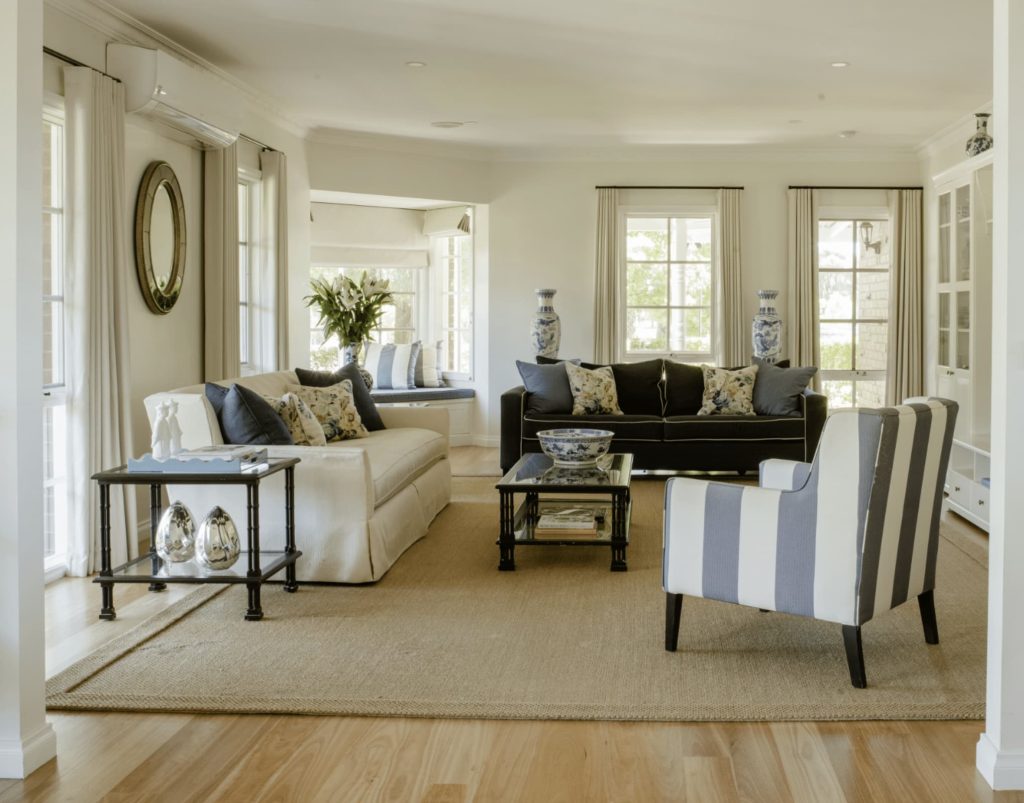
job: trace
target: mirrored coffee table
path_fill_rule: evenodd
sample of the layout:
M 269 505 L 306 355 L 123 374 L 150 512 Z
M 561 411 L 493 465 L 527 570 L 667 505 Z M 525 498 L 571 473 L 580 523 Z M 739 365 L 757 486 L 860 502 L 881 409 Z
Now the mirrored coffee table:
M 611 552 L 611 571 L 627 571 L 626 550 L 629 540 L 629 526 L 631 509 L 630 486 L 633 457 L 630 453 L 604 455 L 594 467 L 580 468 L 556 466 L 551 458 L 541 453 L 531 453 L 521 457 L 496 485 L 500 498 L 499 571 L 515 570 L 515 548 L 522 546 L 583 546 L 608 548 Z M 594 509 L 597 526 L 596 536 L 559 538 L 549 536 L 537 537 L 537 523 L 544 510 L 566 505 Z M 516 495 L 523 497 L 517 507 Z

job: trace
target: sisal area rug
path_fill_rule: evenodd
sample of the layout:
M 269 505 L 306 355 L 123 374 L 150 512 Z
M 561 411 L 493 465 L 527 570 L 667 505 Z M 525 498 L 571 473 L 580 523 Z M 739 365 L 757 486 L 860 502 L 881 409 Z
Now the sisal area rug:
M 983 552 L 946 531 L 940 545 L 936 599 L 941 645 L 925 645 L 916 604 L 885 613 L 863 628 L 869 688 L 857 691 L 850 684 L 838 625 L 692 598 L 686 599 L 678 653 L 663 650 L 664 600 L 660 585 L 663 481 L 636 480 L 628 573 L 611 574 L 607 550 L 592 548 L 519 548 L 515 573 L 498 573 L 496 538 L 497 502 L 492 479 L 459 479 L 456 500 L 377 585 L 358 587 L 303 587 L 293 596 L 276 587 L 265 588 L 263 622 L 243 622 L 244 588 L 198 591 L 48 681 L 48 705 L 54 709 L 204 712 L 241 712 L 483 718 L 662 720 L 981 719 L 984 714 L 986 575 Z

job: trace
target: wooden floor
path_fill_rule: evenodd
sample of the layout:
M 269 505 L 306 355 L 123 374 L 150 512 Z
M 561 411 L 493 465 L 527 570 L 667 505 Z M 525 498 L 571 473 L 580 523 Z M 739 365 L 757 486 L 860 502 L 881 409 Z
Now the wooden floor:
M 128 801 L 428 801 L 438 803 L 469 801 L 686 801 L 1024 801 L 1024 793 L 993 793 L 975 771 L 974 750 L 982 725 L 977 722 L 740 723 L 619 723 L 468 721 L 329 717 L 56 713 L 49 716 L 58 734 L 59 757 L 22 782 L 0 781 L 0 802 L 21 800 Z M 114 622 L 97 621 L 98 589 L 87 580 L 65 579 L 50 585 L 46 591 L 48 673 L 54 673 L 188 592 L 178 586 L 156 595 L 139 586 L 117 588 L 118 619 Z M 465 454 L 467 465 L 485 465 L 488 455 Z

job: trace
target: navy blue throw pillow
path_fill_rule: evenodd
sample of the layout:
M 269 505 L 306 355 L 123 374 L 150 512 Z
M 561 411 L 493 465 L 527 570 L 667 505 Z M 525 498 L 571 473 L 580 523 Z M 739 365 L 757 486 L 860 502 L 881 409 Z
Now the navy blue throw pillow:
M 283 420 L 261 395 L 236 383 L 227 390 L 207 382 L 206 395 L 216 411 L 218 406 L 211 396 L 211 387 L 219 390 L 212 390 L 212 396 L 222 395 L 218 391 L 225 390 L 221 397 L 218 418 L 225 443 L 241 445 L 292 445 L 294 441 L 287 426 Z

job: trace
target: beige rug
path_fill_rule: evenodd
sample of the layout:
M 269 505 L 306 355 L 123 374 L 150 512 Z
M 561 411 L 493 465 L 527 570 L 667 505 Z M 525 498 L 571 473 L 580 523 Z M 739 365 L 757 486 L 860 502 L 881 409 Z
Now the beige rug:
M 292 596 L 273 586 L 264 592 L 265 621 L 243 622 L 244 589 L 203 589 L 48 681 L 48 704 L 55 709 L 281 713 L 484 718 L 670 720 L 979 719 L 984 713 L 986 578 L 983 555 L 946 537 L 941 542 L 936 599 L 942 644 L 931 648 L 924 643 L 916 604 L 884 614 L 863 629 L 869 689 L 850 687 L 839 626 L 699 599 L 686 599 L 678 654 L 663 651 L 664 601 L 660 586 L 661 481 L 636 481 L 628 574 L 611 574 L 605 549 L 541 548 L 517 550 L 517 572 L 498 573 L 493 480 L 458 480 L 458 498 L 435 522 L 428 537 L 413 546 L 379 584 L 365 587 L 305 587 Z

